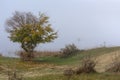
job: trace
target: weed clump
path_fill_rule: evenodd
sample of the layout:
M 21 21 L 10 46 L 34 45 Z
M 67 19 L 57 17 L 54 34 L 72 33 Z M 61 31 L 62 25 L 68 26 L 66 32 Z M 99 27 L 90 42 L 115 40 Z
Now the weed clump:
M 96 62 L 92 59 L 90 58 L 92 57 L 86 57 L 82 60 L 82 64 L 81 67 L 79 67 L 76 71 L 75 70 L 76 74 L 87 73 L 92 73 L 96 72 L 95 67 L 97 63 L 98 62 Z

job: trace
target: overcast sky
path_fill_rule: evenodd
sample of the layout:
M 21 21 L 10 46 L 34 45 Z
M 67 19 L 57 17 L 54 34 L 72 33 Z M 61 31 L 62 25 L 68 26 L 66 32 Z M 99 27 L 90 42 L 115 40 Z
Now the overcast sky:
M 98 47 L 102 46 L 105 41 L 106 43 L 106 45 L 109 46 L 120 46 L 120 0 L 0 0 L 0 52 L 4 54 L 13 53 L 11 52 L 19 50 L 21 49 L 19 44 L 11 42 L 8 37 L 8 35 L 5 30 L 5 21 L 12 16 L 12 14 L 16 11 L 27 12 L 31 12 L 36 15 L 38 15 L 39 12 L 44 13 L 50 17 L 50 19 L 49 20 L 55 30 L 58 31 L 58 39 L 54 40 L 54 42 L 47 44 L 41 45 L 36 48 L 38 50 L 58 50 L 63 47 L 67 44 L 74 43 L 81 49 L 86 49 L 91 48 Z

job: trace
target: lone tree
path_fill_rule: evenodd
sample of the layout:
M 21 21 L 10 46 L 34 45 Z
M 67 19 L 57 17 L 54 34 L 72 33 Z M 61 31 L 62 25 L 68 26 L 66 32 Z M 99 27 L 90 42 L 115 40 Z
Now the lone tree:
M 44 14 L 39 14 L 39 16 L 38 17 L 34 15 L 30 12 L 20 12 L 16 11 L 11 18 L 9 18 L 6 22 L 7 28 L 6 26 L 6 31 L 10 34 L 9 37 L 11 41 L 20 43 L 21 45 L 21 46 L 27 54 L 27 56 L 29 59 L 29 60 L 33 58 L 33 52 L 36 46 L 41 43 L 52 42 L 56 37 L 57 39 L 57 32 L 55 32 L 51 27 L 51 23 L 50 25 L 48 19 L 50 18 Z

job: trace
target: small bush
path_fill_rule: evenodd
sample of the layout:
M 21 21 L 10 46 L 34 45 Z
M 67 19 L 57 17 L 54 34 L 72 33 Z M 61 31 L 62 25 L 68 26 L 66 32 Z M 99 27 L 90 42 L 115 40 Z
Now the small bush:
M 95 73 L 97 71 L 94 69 L 97 63 L 98 62 L 96 62 L 90 57 L 85 57 L 82 61 L 82 65 L 75 70 L 74 70 L 70 68 L 66 70 L 64 70 L 64 75 L 68 77 L 68 80 L 72 79 L 71 78 L 71 76 L 75 75 L 73 74 L 79 75 L 83 73 Z
M 92 59 L 89 57 L 85 57 L 87 58 L 84 58 L 82 62 L 82 66 L 80 67 L 76 70 L 76 74 L 87 73 L 91 73 L 96 72 L 94 68 L 95 68 L 96 64 L 96 62 Z
M 65 58 L 63 57 L 68 57 L 72 55 L 76 55 L 74 54 L 80 50 L 77 48 L 75 44 L 68 44 L 70 45 L 66 45 L 64 49 L 63 47 L 60 51 L 61 55 L 61 57 Z

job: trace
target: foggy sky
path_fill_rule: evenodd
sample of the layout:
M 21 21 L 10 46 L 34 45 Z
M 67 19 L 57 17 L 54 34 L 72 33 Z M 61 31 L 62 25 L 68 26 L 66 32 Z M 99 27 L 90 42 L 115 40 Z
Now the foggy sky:
M 54 42 L 46 44 L 41 44 L 35 49 L 40 50 L 58 50 L 63 47 L 67 44 L 73 43 L 77 45 L 80 49 L 85 49 L 103 46 L 103 43 L 106 42 L 106 46 L 120 46 L 120 0 L 0 0 L 0 53 L 6 54 L 11 53 L 14 51 L 21 50 L 20 45 L 21 44 L 13 43 L 8 37 L 9 34 L 5 31 L 6 24 L 5 26 L 5 21 L 12 16 L 15 11 L 27 12 L 31 12 L 36 15 L 38 15 L 39 12 L 44 13 L 50 17 L 50 19 L 49 20 L 53 27 L 55 31 L 58 31 L 58 39 L 54 40 Z

